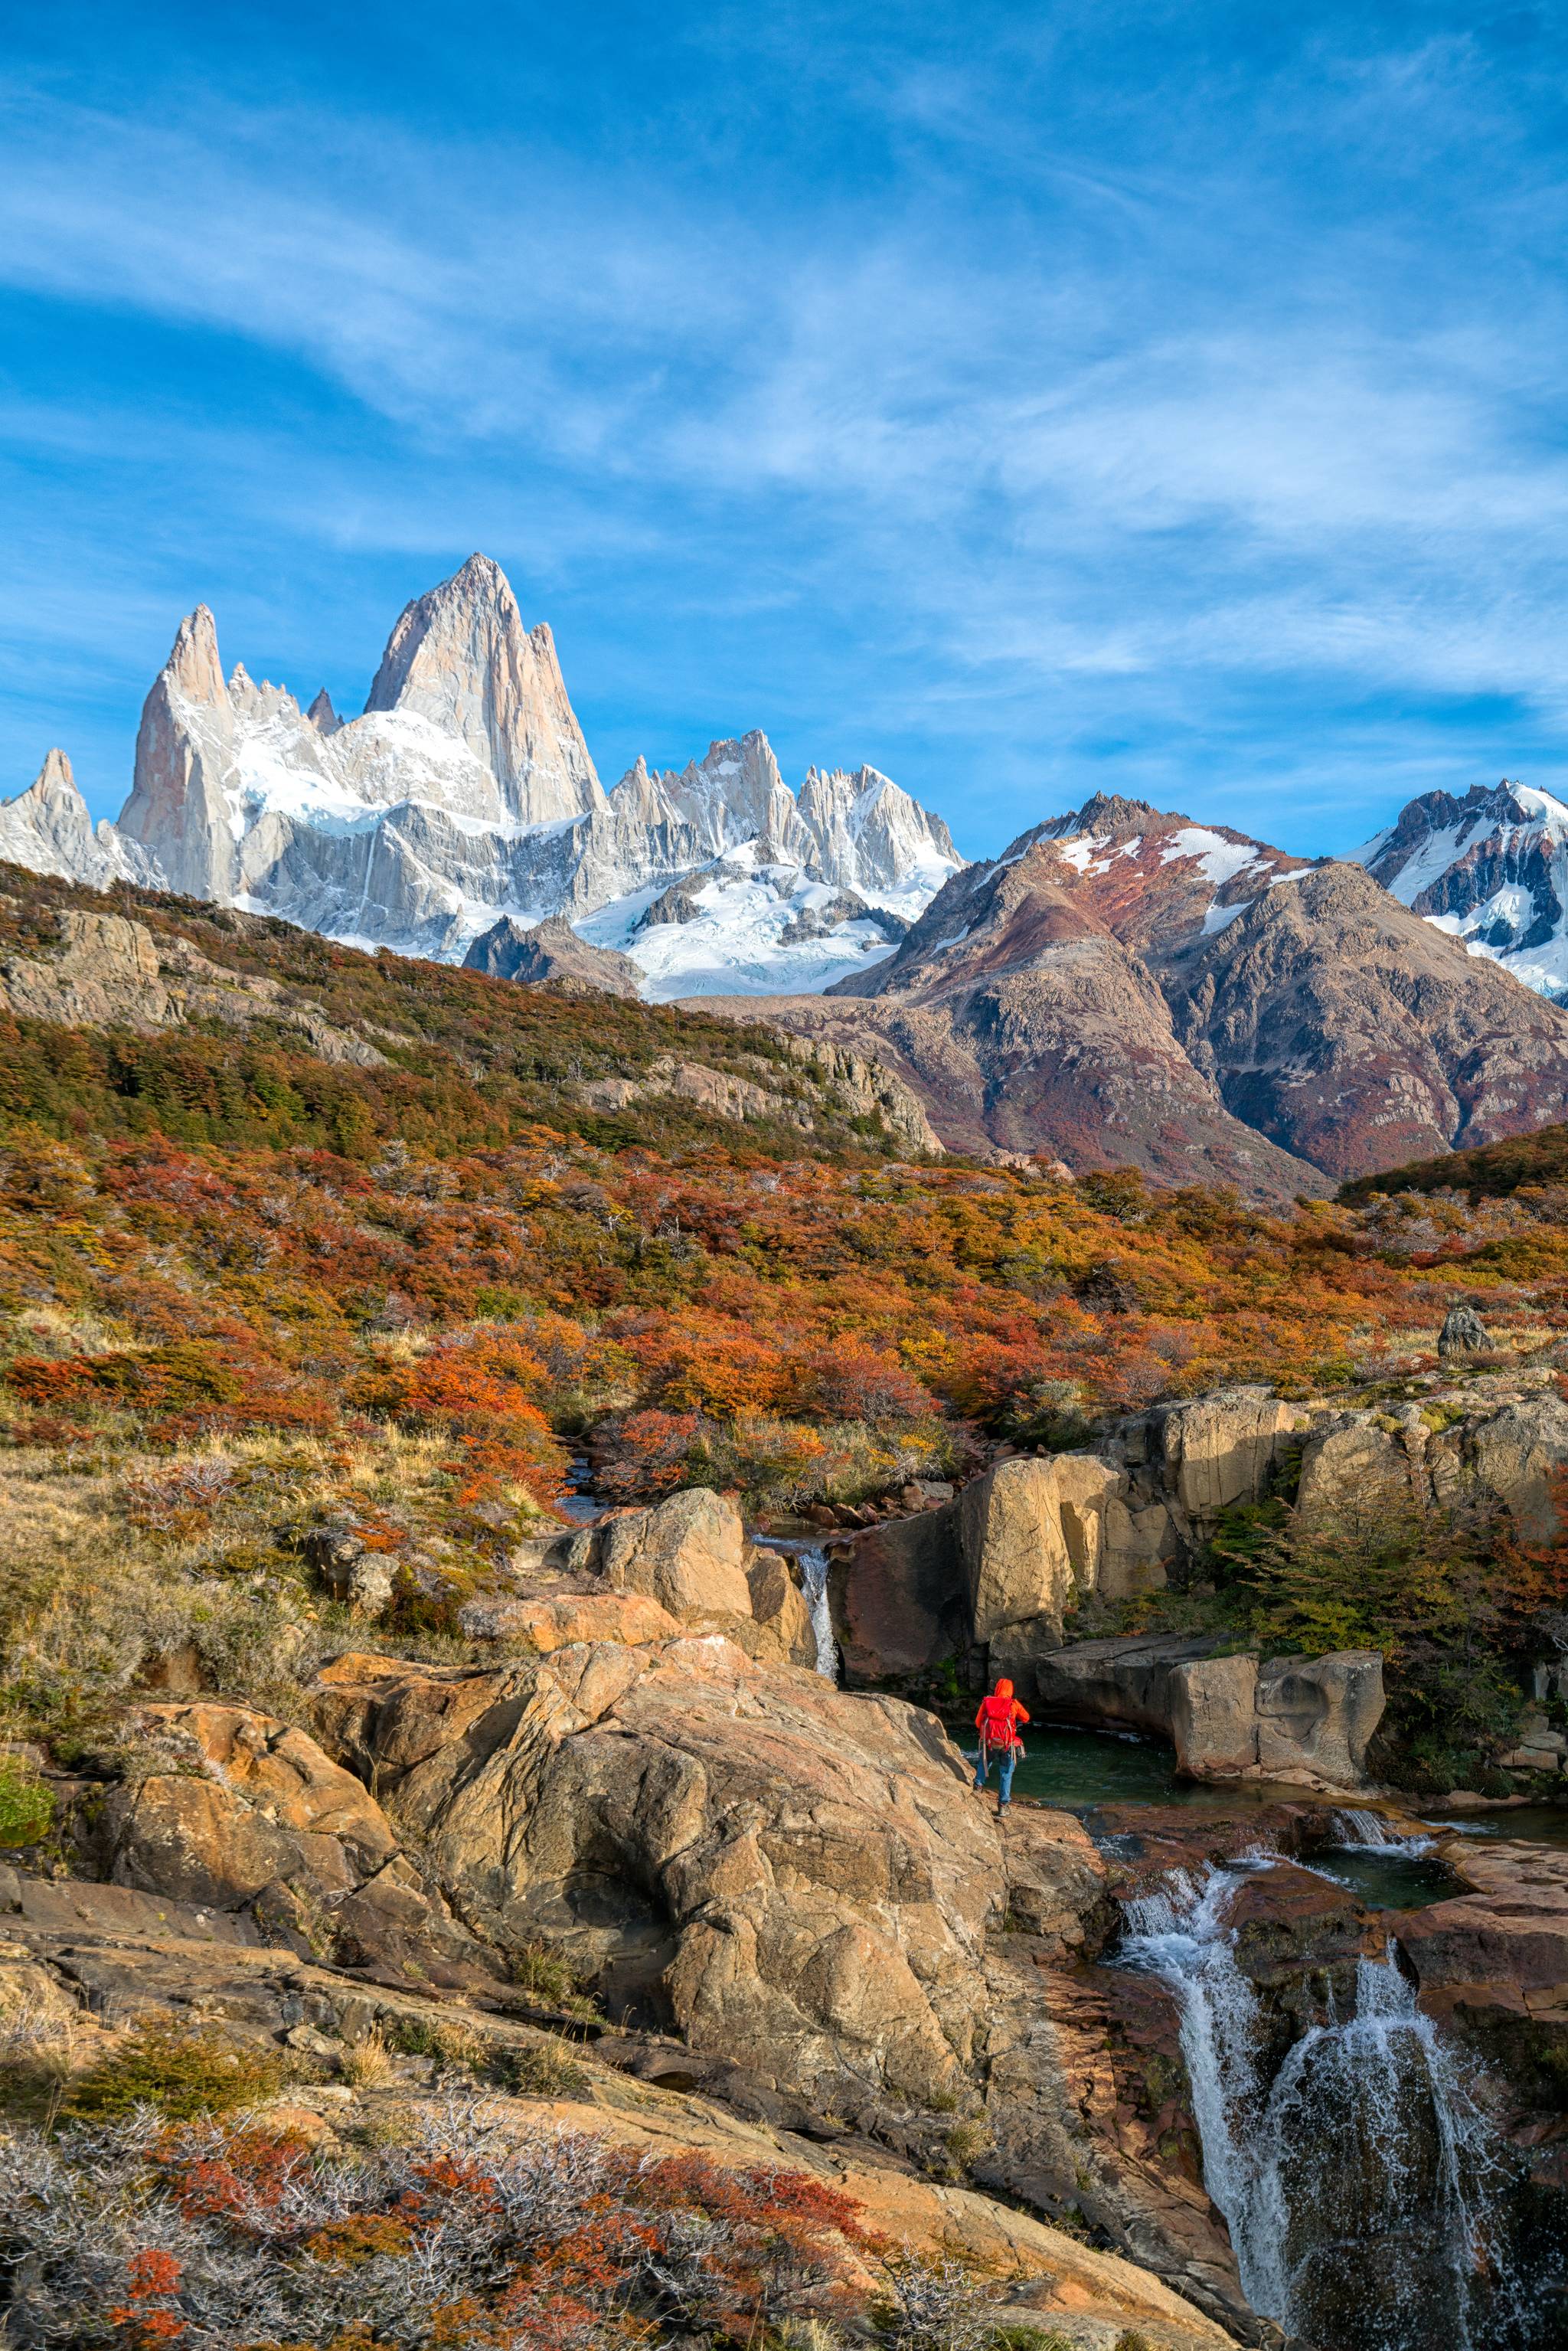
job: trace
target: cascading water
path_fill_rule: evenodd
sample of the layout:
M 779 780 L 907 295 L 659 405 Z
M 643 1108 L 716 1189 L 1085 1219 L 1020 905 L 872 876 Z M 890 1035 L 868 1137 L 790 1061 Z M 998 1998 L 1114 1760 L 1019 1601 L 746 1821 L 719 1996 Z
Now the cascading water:
M 1270 2035 L 1258 1994 L 1238 1964 L 1228 1913 L 1247 1865 L 1172 1876 L 1162 1890 L 1130 1903 L 1123 1963 L 1158 1974 L 1175 1991 L 1207 2190 L 1227 2220 L 1248 2301 L 1301 2341 L 1345 2351 L 1518 2351 L 1531 2341 L 1520 2293 L 1508 2274 L 1500 2194 L 1510 2183 L 1505 2153 L 1432 2022 L 1422 2014 L 1392 1955 L 1358 1963 L 1351 2015 L 1310 2027 L 1294 2043 L 1270 2083 L 1261 2066 Z
M 824 1549 L 808 1545 L 798 1553 L 804 1595 L 808 1604 L 816 1646 L 815 1669 L 821 1675 L 837 1683 L 839 1669 L 839 1655 L 833 1635 L 828 1593 L 828 1562 Z
M 1352 1808 L 1334 1811 L 1331 1816 L 1336 1849 L 1355 1853 L 1389 1852 L 1415 1858 L 1432 1853 L 1438 1840 L 1432 1834 L 1399 1834 L 1385 1817 L 1370 1810 Z

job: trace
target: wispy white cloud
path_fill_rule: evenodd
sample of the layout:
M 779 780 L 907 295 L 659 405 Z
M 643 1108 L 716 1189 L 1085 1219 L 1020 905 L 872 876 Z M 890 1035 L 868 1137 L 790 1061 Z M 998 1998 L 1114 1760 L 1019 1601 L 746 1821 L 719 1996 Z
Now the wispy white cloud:
M 476 544 L 527 549 L 536 580 L 570 593 L 573 566 L 611 607 L 600 650 L 663 726 L 700 690 L 701 646 L 673 659 L 659 628 L 723 631 L 726 695 L 775 690 L 803 723 L 813 703 L 962 759 L 977 801 L 1103 756 L 1126 775 L 1179 770 L 1197 736 L 1264 744 L 1315 701 L 1394 695 L 1513 698 L 1537 736 L 1564 715 L 1560 632 L 1568 467 L 1558 413 L 1565 324 L 1552 272 L 1562 171 L 1520 145 L 1509 96 L 1473 37 L 1313 50 L 1292 77 L 1210 59 L 1193 68 L 1166 126 L 1151 84 L 1134 140 L 1108 139 L 1073 80 L 1088 41 L 1136 35 L 1138 10 L 1064 10 L 967 52 L 894 57 L 824 36 L 813 70 L 882 140 L 875 173 L 747 178 L 693 99 L 682 127 L 705 169 L 646 148 L 574 153 L 554 134 L 455 137 L 305 104 L 263 110 L 210 88 L 159 111 L 65 100 L 39 82 L 12 89 L 0 169 L 0 285 L 44 304 L 259 353 L 295 376 L 263 413 L 229 400 L 217 416 L 100 385 L 0 410 L 0 439 L 57 472 L 104 472 L 103 513 L 128 519 L 153 488 L 181 548 L 222 532 L 246 547 L 287 542 L 314 589 L 336 562 L 387 554 L 437 564 Z M 13 550 L 12 643 L 79 643 L 95 608 L 47 590 L 48 549 L 35 534 Z M 1417 135 L 1456 165 L 1465 215 L 1435 222 L 1413 188 L 1400 145 Z M 281 592 L 250 566 L 238 619 L 295 642 L 309 623 L 267 622 Z M 1323 765 L 1354 768 L 1374 737 L 1343 716 Z M 1465 145 L 1479 122 L 1510 161 L 1486 183 Z M 361 415 L 366 429 L 310 413 L 310 384 Z M 1230 138 L 1202 167 L 1204 118 L 1223 112 Z M 1375 207 L 1356 206 L 1347 157 L 1382 191 Z M 1413 765 L 1471 756 L 1463 728 Z M 727 35 L 748 57 L 764 35 L 737 20 Z M 1396 743 L 1375 734 L 1389 775 L 1405 771 Z M 391 613 L 358 624 L 367 647 Z M 1103 79 L 1105 119 L 1125 100 Z

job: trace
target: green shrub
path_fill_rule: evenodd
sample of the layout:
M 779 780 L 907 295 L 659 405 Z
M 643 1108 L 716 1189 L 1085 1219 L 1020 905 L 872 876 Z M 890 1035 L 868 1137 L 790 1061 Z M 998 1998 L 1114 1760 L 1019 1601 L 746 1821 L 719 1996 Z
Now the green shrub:
M 275 2094 L 286 2077 L 283 2063 L 275 2053 L 242 2044 L 208 2031 L 186 2031 L 166 2022 L 146 2022 L 137 2025 L 116 2049 L 72 2081 L 62 2102 L 61 2113 L 73 2119 L 110 2123 L 127 2117 L 139 2106 L 149 2105 L 172 2121 L 186 2121 L 204 2114 L 221 2114 Z
M 0 1849 L 16 1849 L 37 1844 L 47 1836 L 54 1822 L 55 1802 L 53 1792 L 41 1780 L 35 1769 L 19 1757 L 0 1753 Z

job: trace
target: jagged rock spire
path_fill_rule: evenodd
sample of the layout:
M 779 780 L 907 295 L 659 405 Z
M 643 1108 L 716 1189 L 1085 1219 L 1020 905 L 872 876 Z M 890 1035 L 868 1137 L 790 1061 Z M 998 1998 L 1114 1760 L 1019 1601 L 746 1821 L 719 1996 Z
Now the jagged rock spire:
M 476 552 L 455 575 L 407 605 L 392 632 L 367 701 L 366 712 L 396 710 L 419 714 L 459 738 L 492 769 L 508 813 L 519 823 L 554 822 L 601 807 L 605 797 L 566 693 L 549 625 L 527 631 L 510 585 L 496 562 Z

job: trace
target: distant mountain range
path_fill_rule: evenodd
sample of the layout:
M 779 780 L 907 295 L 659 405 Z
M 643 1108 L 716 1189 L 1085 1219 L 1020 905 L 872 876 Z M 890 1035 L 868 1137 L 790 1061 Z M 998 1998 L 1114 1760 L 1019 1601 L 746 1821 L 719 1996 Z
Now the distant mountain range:
M 361 716 L 343 722 L 323 692 L 305 710 L 287 689 L 221 668 L 214 617 L 203 606 L 185 620 L 142 711 L 131 792 L 116 825 L 90 825 L 63 753 L 52 750 L 34 787 L 0 809 L 0 857 L 99 884 L 121 877 L 284 918 L 349 943 L 455 959 L 496 923 L 568 915 L 595 945 L 629 949 L 653 997 L 725 988 L 817 987 L 885 952 L 960 862 L 946 825 L 874 769 L 809 771 L 798 796 L 787 787 L 763 734 L 716 743 L 682 772 L 653 773 L 642 759 L 606 794 L 567 695 L 549 627 L 528 630 L 499 567 L 476 554 L 455 576 L 408 605 L 394 627 Z
M 358 718 L 221 665 L 214 615 L 203 606 L 185 620 L 143 709 L 131 790 L 117 824 L 91 824 L 63 751 L 51 749 L 33 787 L 0 807 L 0 858 L 103 888 L 123 881 L 277 916 L 344 942 L 467 962 L 501 976 L 712 1002 L 882 1060 L 915 1089 L 950 1146 L 1059 1157 L 1072 1168 L 1131 1162 L 1162 1181 L 1228 1179 L 1253 1197 L 1325 1190 L 1342 1177 L 1521 1132 L 1568 1112 L 1568 806 L 1516 784 L 1416 799 L 1349 861 L 1301 861 L 1237 831 L 1103 796 L 1024 832 L 1000 858 L 965 865 L 945 822 L 874 769 L 810 771 L 791 791 L 760 731 L 717 743 L 679 772 L 636 764 L 606 793 L 571 708 L 548 626 L 528 630 L 500 568 L 478 554 L 401 614 Z

